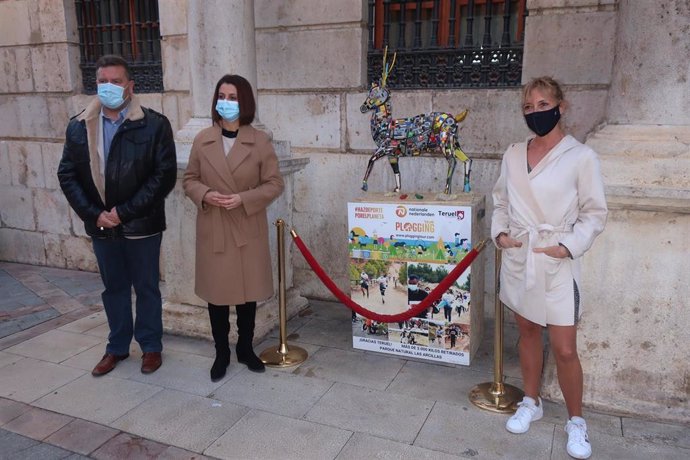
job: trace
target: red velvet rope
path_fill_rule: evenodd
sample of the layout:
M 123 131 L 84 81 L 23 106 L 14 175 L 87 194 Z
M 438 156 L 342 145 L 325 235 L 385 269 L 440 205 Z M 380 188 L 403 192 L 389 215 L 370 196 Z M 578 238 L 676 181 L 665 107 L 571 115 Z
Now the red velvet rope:
M 357 313 L 369 319 L 381 322 L 389 323 L 402 322 L 414 317 L 432 305 L 432 303 L 439 299 L 442 294 L 449 289 L 452 285 L 472 263 L 486 245 L 483 242 L 475 248 L 472 249 L 456 266 L 429 294 L 424 300 L 404 312 L 392 315 L 388 314 L 379 314 L 371 311 L 361 306 L 340 290 L 319 264 L 298 235 L 293 230 L 291 234 L 295 243 L 310 266 L 315 273 L 328 289 L 335 295 L 338 300 Z

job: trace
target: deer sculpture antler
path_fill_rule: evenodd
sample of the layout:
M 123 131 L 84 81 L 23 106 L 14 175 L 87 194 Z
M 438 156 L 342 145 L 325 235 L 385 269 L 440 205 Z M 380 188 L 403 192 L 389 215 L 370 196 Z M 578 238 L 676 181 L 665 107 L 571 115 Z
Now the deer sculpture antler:
M 384 50 L 381 81 L 380 86 L 385 88 L 387 81 L 388 77 L 392 71 L 394 67 L 397 55 L 398 52 L 394 53 L 393 59 L 389 66 L 387 62 L 387 45 Z

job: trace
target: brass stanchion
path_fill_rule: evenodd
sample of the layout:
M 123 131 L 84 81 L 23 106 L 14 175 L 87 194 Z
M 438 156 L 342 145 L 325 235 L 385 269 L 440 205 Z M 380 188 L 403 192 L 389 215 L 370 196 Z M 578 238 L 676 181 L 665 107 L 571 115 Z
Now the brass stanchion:
M 307 351 L 300 347 L 294 346 L 288 348 L 287 342 L 286 325 L 287 320 L 286 301 L 285 270 L 285 254 L 284 227 L 285 223 L 282 219 L 278 219 L 275 224 L 277 228 L 278 258 L 279 312 L 280 343 L 278 348 L 273 347 L 265 349 L 260 355 L 260 358 L 265 365 L 271 367 L 288 367 L 297 365 L 305 361 L 308 355 Z
M 495 267 L 495 326 L 494 349 L 494 382 L 489 382 L 481 383 L 472 388 L 469 394 L 470 401 L 479 408 L 499 413 L 512 413 L 516 411 L 518 402 L 521 401 L 524 395 L 523 391 L 518 388 L 508 384 L 503 384 L 503 305 L 499 298 L 499 277 L 501 261 L 501 252 L 496 248 Z

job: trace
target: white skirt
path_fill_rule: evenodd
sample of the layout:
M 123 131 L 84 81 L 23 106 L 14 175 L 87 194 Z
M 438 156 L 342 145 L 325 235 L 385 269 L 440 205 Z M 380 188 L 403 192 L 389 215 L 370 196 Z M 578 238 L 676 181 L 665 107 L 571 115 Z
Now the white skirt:
M 527 245 L 523 244 L 520 248 L 503 249 L 500 276 L 500 300 L 508 307 L 521 316 L 537 324 L 544 326 L 548 325 L 569 326 L 577 324 L 582 313 L 579 286 L 579 260 L 553 258 L 543 254 L 536 254 L 535 261 L 536 282 L 534 287 L 527 291 L 525 280 L 525 265 Z

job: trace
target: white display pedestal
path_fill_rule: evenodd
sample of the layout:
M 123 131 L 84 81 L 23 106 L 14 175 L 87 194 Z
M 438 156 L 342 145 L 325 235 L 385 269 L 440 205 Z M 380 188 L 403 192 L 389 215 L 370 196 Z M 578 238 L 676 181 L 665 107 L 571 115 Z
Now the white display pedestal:
M 370 193 L 359 201 L 348 203 L 348 211 L 350 294 L 353 300 L 367 309 L 380 314 L 395 314 L 405 311 L 428 295 L 480 239 L 481 223 L 485 213 L 485 196 L 471 193 L 457 195 L 448 201 L 413 193 L 395 195 Z M 432 308 L 405 322 L 382 324 L 359 316 L 353 317 L 353 347 L 361 349 L 438 362 L 469 365 L 481 341 L 482 332 L 484 288 L 484 260 L 481 254 Z M 417 290 L 407 287 L 417 281 Z

